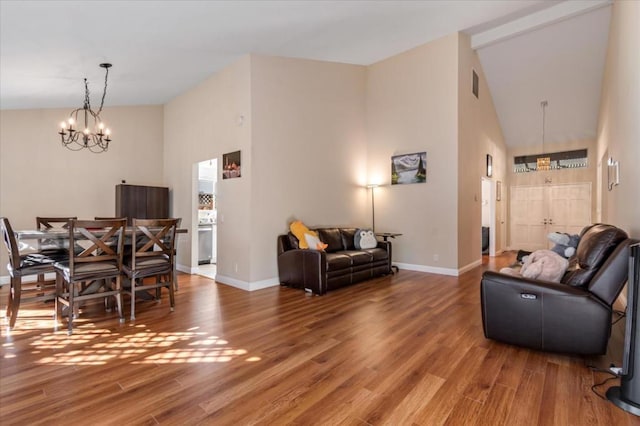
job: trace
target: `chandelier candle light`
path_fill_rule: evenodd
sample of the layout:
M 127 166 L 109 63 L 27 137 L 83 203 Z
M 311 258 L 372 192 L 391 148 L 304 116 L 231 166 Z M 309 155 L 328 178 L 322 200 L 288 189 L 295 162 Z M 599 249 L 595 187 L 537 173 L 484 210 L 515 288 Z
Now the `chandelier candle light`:
M 72 111 L 68 120 L 62 122 L 58 133 L 61 137 L 62 144 L 70 150 L 77 151 L 85 148 L 95 153 L 107 151 L 109 145 L 111 132 L 110 129 L 106 128 L 100 117 L 106 94 L 109 68 L 113 65 L 109 63 L 103 63 L 99 66 L 105 69 L 105 84 L 100 106 L 96 113 L 91 109 L 89 92 L 87 78 L 84 79 L 85 91 L 84 106 Z M 78 113 L 82 111 L 81 119 L 85 122 L 82 130 L 78 121 Z M 93 118 L 93 131 L 89 127 L 91 120 L 89 116 Z

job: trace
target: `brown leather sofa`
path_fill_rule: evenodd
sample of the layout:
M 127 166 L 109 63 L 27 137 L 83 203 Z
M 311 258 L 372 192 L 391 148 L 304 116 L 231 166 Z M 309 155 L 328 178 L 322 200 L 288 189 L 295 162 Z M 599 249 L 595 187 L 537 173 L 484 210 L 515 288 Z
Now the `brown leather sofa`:
M 629 245 L 633 242 L 623 230 L 611 225 L 597 224 L 584 228 L 575 255 L 570 261 L 570 266 L 560 283 L 540 281 L 488 271 L 484 273 L 481 283 L 481 304 L 484 333 L 487 338 L 508 343 L 545 351 L 592 355 L 605 354 L 611 331 L 612 306 L 624 286 L 628 276 Z
M 277 239 L 278 266 L 280 283 L 284 286 L 304 289 L 318 295 L 323 295 L 328 291 L 391 272 L 391 243 L 379 241 L 376 248 L 357 250 L 354 245 L 354 235 L 357 228 L 317 228 L 317 232 L 321 241 L 329 246 L 323 251 L 304 249 L 299 249 L 297 238 L 292 234 L 279 235 Z

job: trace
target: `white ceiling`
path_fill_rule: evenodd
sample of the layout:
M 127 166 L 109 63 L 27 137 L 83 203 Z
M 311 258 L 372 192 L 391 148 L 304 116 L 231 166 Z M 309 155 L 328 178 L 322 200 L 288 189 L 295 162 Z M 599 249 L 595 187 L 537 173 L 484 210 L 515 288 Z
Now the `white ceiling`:
M 84 95 L 82 78 L 88 77 L 93 104 L 99 104 L 105 72 L 97 65 L 102 62 L 112 62 L 105 106 L 155 104 L 165 103 L 247 53 L 256 53 L 367 65 L 457 31 L 477 34 L 563 3 L 555 0 L 359 1 L 12 1 L 0 0 L 0 109 L 80 107 Z M 548 134 L 587 136 L 595 134 L 608 22 L 604 8 L 483 47 L 479 52 L 508 144 L 540 139 L 540 97 L 548 100 Z M 574 0 L 566 3 L 601 3 L 607 0 Z

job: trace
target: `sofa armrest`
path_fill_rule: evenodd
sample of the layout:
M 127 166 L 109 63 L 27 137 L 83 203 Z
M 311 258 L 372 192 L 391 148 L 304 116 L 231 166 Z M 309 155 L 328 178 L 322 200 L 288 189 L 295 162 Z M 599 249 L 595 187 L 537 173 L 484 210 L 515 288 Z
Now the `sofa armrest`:
M 326 281 L 326 256 L 325 252 L 305 249 L 293 249 L 284 252 L 278 255 L 278 267 L 280 284 L 296 288 L 301 288 L 319 295 L 325 294 L 327 288 Z
M 377 248 L 380 248 L 386 251 L 387 251 L 388 257 L 388 270 L 390 274 L 392 271 L 392 245 L 390 241 L 378 241 Z

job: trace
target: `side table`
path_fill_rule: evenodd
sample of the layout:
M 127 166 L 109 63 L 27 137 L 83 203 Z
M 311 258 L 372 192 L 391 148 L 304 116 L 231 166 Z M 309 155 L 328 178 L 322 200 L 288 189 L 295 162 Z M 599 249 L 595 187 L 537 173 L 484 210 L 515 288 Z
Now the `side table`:
M 389 238 L 395 239 L 396 237 L 404 235 L 401 233 L 392 233 L 386 232 L 384 233 L 375 233 L 376 236 L 382 238 L 384 242 L 387 242 Z M 396 272 L 399 272 L 399 268 L 395 265 L 391 265 L 391 273 L 393 274 Z M 395 267 L 395 272 L 392 270 L 394 270 Z

